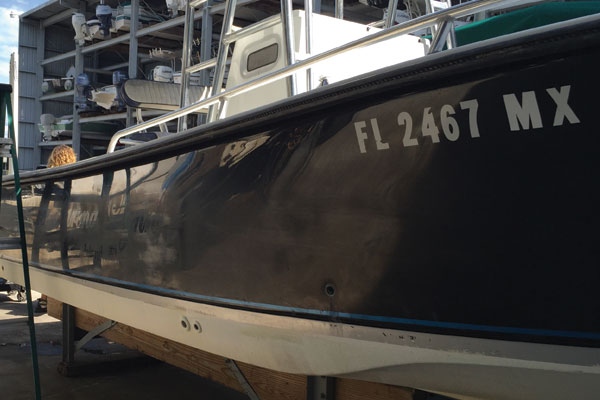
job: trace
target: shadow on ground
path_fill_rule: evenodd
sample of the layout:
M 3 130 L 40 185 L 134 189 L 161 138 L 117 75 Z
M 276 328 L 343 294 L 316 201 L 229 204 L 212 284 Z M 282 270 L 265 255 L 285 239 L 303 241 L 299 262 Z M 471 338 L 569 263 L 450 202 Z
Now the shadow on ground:
M 112 398 L 129 400 L 148 399 L 164 400 L 166 398 L 225 400 L 246 400 L 246 396 L 183 370 L 158 361 L 103 338 L 97 338 L 88 343 L 75 357 L 75 364 L 68 369 L 71 376 L 67 377 L 60 374 L 57 368 L 62 360 L 62 323 L 46 314 L 36 314 L 35 319 L 42 399 L 89 400 Z M 14 296 L 0 295 L 0 391 L 9 400 L 29 400 L 34 398 L 34 392 L 29 331 L 27 323 L 27 302 L 16 302 Z

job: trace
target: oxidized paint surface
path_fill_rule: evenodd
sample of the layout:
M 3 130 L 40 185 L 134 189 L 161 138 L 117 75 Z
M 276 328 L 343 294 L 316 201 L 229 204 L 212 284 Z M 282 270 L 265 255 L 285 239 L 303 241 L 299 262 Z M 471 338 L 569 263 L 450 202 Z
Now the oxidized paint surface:
M 93 279 L 116 278 L 120 284 L 148 291 L 175 290 L 161 294 L 195 298 L 199 301 L 317 318 L 404 327 L 412 320 L 431 321 L 417 328 L 436 331 L 452 328 L 451 324 L 471 324 L 496 329 L 453 327 L 464 335 L 520 335 L 525 340 L 559 342 L 579 339 L 597 347 L 600 332 L 600 298 L 595 294 L 600 280 L 597 226 L 600 225 L 600 136 L 597 135 L 596 70 L 580 66 L 599 65 L 598 49 L 440 79 L 416 92 L 387 87 L 372 95 L 331 105 L 327 111 L 289 119 L 284 127 L 258 127 L 241 139 L 102 174 L 32 186 L 33 196 L 25 201 L 34 265 L 59 271 L 70 270 Z

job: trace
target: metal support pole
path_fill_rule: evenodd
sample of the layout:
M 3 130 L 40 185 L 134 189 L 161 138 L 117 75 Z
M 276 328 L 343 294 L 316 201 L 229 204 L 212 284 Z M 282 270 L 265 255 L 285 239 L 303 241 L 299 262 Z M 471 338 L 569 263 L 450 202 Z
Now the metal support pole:
M 212 15 L 210 11 L 212 7 L 212 0 L 209 0 L 204 6 L 203 10 L 201 34 L 200 53 L 200 61 L 203 62 L 207 61 L 212 58 L 211 50 L 212 46 Z M 201 72 L 201 85 L 209 85 L 210 76 L 209 75 L 209 71 L 205 70 Z
M 428 54 L 432 54 L 437 52 L 442 51 L 447 42 L 450 42 L 450 46 L 456 46 L 456 39 L 454 35 L 454 21 L 452 18 L 448 18 L 439 23 L 437 31 L 433 37 L 430 49 Z
M 388 27 L 394 26 L 393 25 L 395 21 L 395 17 L 398 4 L 398 0 L 390 0 L 388 4 L 386 21 L 385 22 L 385 28 L 390 28 Z
M 335 18 L 342 19 L 344 19 L 344 0 L 335 0 Z
M 430 0 L 425 0 L 426 14 L 431 14 L 434 12 L 433 7 Z M 438 30 L 438 25 L 434 25 L 430 27 L 430 32 L 432 37 L 434 37 L 436 34 Z
M 213 31 L 212 26 L 213 20 L 211 10 L 213 2 L 209 0 L 204 5 L 202 17 L 201 37 L 200 46 L 200 62 L 204 62 L 210 60 L 212 57 L 212 35 Z M 208 86 L 210 85 L 210 75 L 208 70 L 201 71 L 200 79 L 201 85 Z M 198 114 L 198 124 L 203 124 L 207 122 L 206 114 Z
M 73 115 L 72 142 L 71 144 L 77 160 L 80 160 L 81 146 L 81 130 L 79 113 L 76 107 L 76 102 L 74 101 Z M 76 80 L 79 74 L 84 73 L 84 67 L 83 46 L 76 44 L 75 53 L 75 73 L 74 80 Z M 85 1 L 79 1 L 79 12 L 85 13 L 87 5 Z M 74 89 L 74 99 L 77 95 L 77 91 Z
M 19 155 L 19 89 L 20 85 L 19 74 L 19 57 L 18 53 L 12 53 L 10 61 L 10 69 L 12 73 L 9 78 L 10 79 L 10 83 L 14 89 L 11 94 L 12 98 L 13 113 L 16 115 L 14 129 L 15 127 L 15 143 L 14 143 L 17 156 Z M 8 163 L 8 174 L 11 175 L 13 174 L 13 170 L 12 163 Z
M 41 89 L 44 76 L 44 69 L 43 64 L 37 63 L 36 71 L 37 93 L 35 104 L 35 117 L 38 123 L 43 111 L 43 106 L 40 98 L 43 94 Z M 36 56 L 37 60 L 43 60 L 45 53 L 45 29 L 40 21 L 38 29 L 37 43 Z M 39 145 L 40 137 L 36 134 L 36 140 L 33 141 L 33 163 L 32 168 L 35 170 L 41 163 L 41 149 Z M 16 120 L 18 121 L 19 110 L 15 110 Z
M 447 34 L 447 38 L 446 41 L 447 45 L 447 49 L 452 49 L 458 47 L 456 37 L 454 20 L 450 18 L 449 25 L 449 30 Z
M 251 386 L 242 372 L 237 365 L 234 360 L 226 359 L 225 362 L 232 372 L 242 388 L 245 392 L 248 397 L 252 400 L 260 400 L 258 396 Z
M 72 139 L 72 147 L 78 161 L 80 158 L 81 130 L 80 123 L 80 119 L 79 112 L 77 108 L 77 104 L 74 100 L 73 110 Z M 84 58 L 82 52 L 82 46 L 76 44 L 75 69 L 75 79 L 83 72 L 84 66 Z M 77 89 L 74 92 L 74 99 L 77 95 Z
M 331 377 L 315 376 L 307 376 L 307 400 L 333 400 L 335 395 L 335 379 Z
M 139 23 L 139 0 L 131 0 L 131 18 L 130 23 L 129 46 L 129 58 L 128 79 L 134 79 L 137 77 L 138 61 L 138 39 L 137 35 Z M 127 114 L 126 125 L 129 126 L 133 125 L 134 116 L 131 107 L 127 106 Z
M 60 222 L 59 229 L 61 244 L 61 258 L 63 270 L 70 270 L 68 253 L 69 243 L 67 239 L 68 208 L 70 203 L 70 197 L 72 184 L 72 180 L 65 180 L 64 185 L 60 208 Z
M 213 96 L 220 93 L 224 78 L 225 69 L 228 51 L 229 49 L 229 43 L 224 41 L 225 37 L 230 33 L 233 22 L 237 0 L 226 0 L 224 19 L 220 37 L 220 45 L 215 68 L 215 72 L 211 94 Z M 208 118 L 209 123 L 217 118 L 218 112 L 216 104 L 209 107 Z
M 313 0 L 305 0 L 305 17 L 306 45 L 306 53 L 309 58 L 312 53 L 312 43 L 313 21 Z M 306 73 L 307 87 L 307 91 L 312 90 L 312 68 L 307 68 Z
M 180 100 L 180 107 L 185 107 L 187 104 L 187 91 L 189 83 L 189 74 L 187 73 L 187 69 L 190 65 L 194 26 L 194 15 L 195 9 L 188 4 L 186 5 L 183 44 L 181 66 L 181 77 Z M 178 119 L 178 132 L 187 129 L 187 116 L 184 116 Z
M 292 14 L 292 0 L 281 0 L 281 17 L 284 34 L 285 44 L 287 59 L 287 65 L 291 65 L 295 63 L 294 50 L 294 28 Z M 295 74 L 291 74 L 288 80 L 288 84 L 290 96 L 294 96 L 297 92 Z
M 75 346 L 74 331 L 75 333 L 75 325 L 74 308 L 66 303 L 63 303 L 62 316 L 62 332 L 63 336 L 62 341 L 62 361 L 64 365 L 69 366 L 74 362 Z
M 74 351 L 76 352 L 82 349 L 84 345 L 91 341 L 95 337 L 110 329 L 115 326 L 118 322 L 111 320 L 106 320 L 104 323 L 100 324 L 91 330 L 82 338 L 76 343 Z

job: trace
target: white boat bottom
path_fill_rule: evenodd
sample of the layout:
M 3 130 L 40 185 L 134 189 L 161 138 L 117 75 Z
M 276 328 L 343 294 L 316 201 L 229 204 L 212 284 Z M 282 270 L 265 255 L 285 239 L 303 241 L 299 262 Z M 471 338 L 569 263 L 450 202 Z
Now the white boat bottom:
M 273 370 L 305 375 L 336 376 L 393 384 L 441 393 L 464 399 L 566 399 L 575 396 L 578 400 L 597 399 L 600 392 L 600 349 L 505 341 L 394 330 L 273 315 L 210 305 L 131 290 L 30 267 L 32 288 L 66 303 L 116 321 L 208 352 Z M 18 261 L 0 256 L 0 276 L 14 282 L 23 283 L 22 265 Z

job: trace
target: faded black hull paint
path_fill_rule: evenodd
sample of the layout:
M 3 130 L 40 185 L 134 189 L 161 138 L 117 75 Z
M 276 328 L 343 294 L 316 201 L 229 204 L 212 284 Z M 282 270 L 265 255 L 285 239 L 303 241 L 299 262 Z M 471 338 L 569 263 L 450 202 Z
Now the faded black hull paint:
M 460 57 L 450 55 L 362 80 L 284 104 L 247 117 L 209 127 L 201 140 L 193 133 L 104 158 L 102 170 L 93 162 L 24 176 L 34 195 L 25 201 L 33 264 L 60 273 L 85 273 L 88 279 L 114 278 L 117 284 L 157 293 L 266 312 L 416 330 L 507 339 L 594 346 L 600 346 L 600 296 L 596 295 L 600 277 L 598 239 L 600 192 L 600 168 L 597 101 L 599 79 L 593 65 L 600 65 L 600 38 L 594 25 L 497 46 Z M 544 127 L 511 132 L 503 95 L 534 91 Z M 569 86 L 568 106 L 580 122 L 563 117 L 562 124 L 553 127 L 557 106 L 546 89 Z M 453 105 L 460 134 L 456 142 L 446 139 L 439 116 L 443 105 Z M 439 144 L 423 133 L 422 116 L 429 106 L 439 131 Z M 414 146 L 404 146 L 406 124 L 397 123 L 401 111 L 412 115 Z M 474 137 L 469 112 L 460 102 L 478 100 L 477 124 L 480 137 Z M 355 123 L 365 121 L 365 153 L 361 153 Z M 381 138 L 378 151 L 372 119 L 376 119 Z

